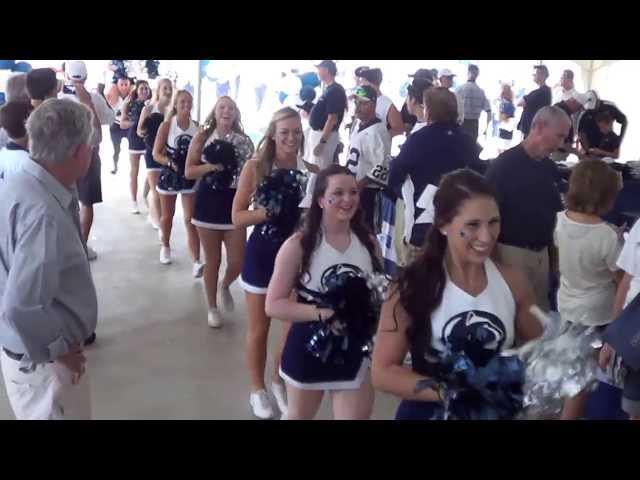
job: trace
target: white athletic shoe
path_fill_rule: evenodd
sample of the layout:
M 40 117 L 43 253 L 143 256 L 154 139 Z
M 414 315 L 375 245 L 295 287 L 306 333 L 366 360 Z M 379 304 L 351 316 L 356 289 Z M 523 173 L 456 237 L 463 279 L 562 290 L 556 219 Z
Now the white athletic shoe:
M 235 307 L 234 300 L 229 288 L 224 288 L 221 283 L 218 290 L 222 301 L 224 310 L 228 312 L 233 312 Z
M 274 413 L 273 408 L 270 402 L 268 393 L 264 389 L 256 392 L 251 393 L 249 401 L 253 413 L 257 418 L 266 420 L 274 417 Z
M 90 261 L 96 260 L 97 258 L 97 252 L 87 245 L 87 259 Z
M 272 382 L 271 389 L 272 387 L 272 392 L 274 396 L 279 409 L 282 415 L 286 417 L 288 413 L 287 399 L 286 392 L 286 388 L 284 384 L 277 382 Z
M 138 205 L 136 201 L 133 201 L 132 204 L 131 213 L 135 215 L 141 214 L 140 213 L 140 209 L 139 211 Z
M 171 249 L 168 247 L 162 246 L 160 252 L 160 263 L 164 265 L 167 265 L 172 263 L 171 254 Z
M 194 278 L 201 278 L 203 275 L 204 269 L 204 265 L 200 261 L 196 261 L 193 265 L 192 273 Z
M 219 328 L 221 327 L 223 322 L 220 313 L 217 308 L 213 308 L 208 310 L 208 318 L 207 322 L 210 327 L 213 328 Z

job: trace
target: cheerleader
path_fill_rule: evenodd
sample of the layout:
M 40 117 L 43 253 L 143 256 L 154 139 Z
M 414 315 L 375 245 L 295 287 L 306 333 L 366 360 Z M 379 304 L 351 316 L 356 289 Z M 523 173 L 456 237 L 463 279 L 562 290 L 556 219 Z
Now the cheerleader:
M 437 370 L 437 360 L 428 361 L 426 357 L 448 349 L 462 350 L 473 360 L 486 361 L 494 355 L 518 342 L 530 340 L 540 335 L 542 327 L 528 311 L 534 300 L 531 287 L 521 272 L 490 259 L 500 232 L 500 216 L 494 193 L 481 175 L 465 169 L 444 176 L 434 197 L 435 219 L 427 237 L 422 255 L 403 270 L 382 310 L 372 361 L 372 378 L 374 387 L 402 398 L 396 419 L 432 419 L 440 417 L 446 385 L 431 378 Z M 403 366 L 403 360 L 411 349 L 412 367 Z M 476 343 L 472 339 L 485 337 L 483 341 Z
M 163 166 L 154 160 L 153 155 L 153 148 L 158 129 L 147 129 L 147 118 L 151 119 L 149 123 L 156 125 L 162 122 L 170 106 L 173 93 L 173 87 L 170 79 L 163 78 L 158 83 L 153 100 L 143 108 L 138 122 L 137 135 L 145 140 L 145 161 L 147 173 L 147 183 L 149 187 L 151 198 L 151 202 L 149 210 L 149 222 L 155 230 L 159 230 L 160 214 L 160 201 L 157 189 L 158 180 Z M 151 118 L 155 115 L 157 118 Z
M 132 214 L 140 214 L 137 203 L 139 162 L 140 164 L 140 156 L 145 153 L 145 144 L 143 138 L 137 135 L 137 130 L 140 117 L 145 104 L 151 97 L 151 90 L 147 81 L 139 80 L 136 84 L 128 98 L 125 101 L 122 108 L 121 128 L 127 129 L 127 137 L 129 145 L 130 165 L 130 191 L 132 198 Z
M 324 362 L 310 354 L 306 348 L 319 323 L 330 318 L 334 312 L 317 306 L 322 294 L 326 289 L 324 282 L 328 272 L 345 269 L 359 273 L 370 273 L 381 270 L 381 263 L 375 238 L 369 233 L 359 206 L 359 189 L 355 178 L 346 167 L 332 165 L 319 174 L 315 183 L 311 206 L 305 218 L 304 228 L 286 241 L 280 250 L 276 259 L 274 272 L 269 285 L 266 302 L 267 315 L 292 323 L 282 354 L 280 374 L 286 382 L 288 405 L 288 419 L 311 419 L 316 415 L 325 391 L 331 392 L 334 419 L 369 419 L 372 411 L 374 396 L 369 373 L 369 361 L 362 352 L 361 346 L 353 341 L 344 353 L 344 361 L 339 364 L 331 361 Z M 298 292 L 297 301 L 292 298 L 292 291 Z
M 246 240 L 246 228 L 234 226 L 231 217 L 231 210 L 239 174 L 246 160 L 253 156 L 254 146 L 250 139 L 244 132 L 240 119 L 240 113 L 235 102 L 228 95 L 219 98 L 205 122 L 205 126 L 196 135 L 190 145 L 185 176 L 189 179 L 193 180 L 205 177 L 198 185 L 195 198 L 194 214 L 191 223 L 196 226 L 205 253 L 204 282 L 208 305 L 208 325 L 214 328 L 222 326 L 222 319 L 217 306 L 218 279 L 221 257 L 221 250 L 223 241 L 227 255 L 227 267 L 220 289 L 224 309 L 228 312 L 234 311 L 234 302 L 229 289 L 231 284 L 240 275 Z M 206 175 L 219 169 L 219 165 L 213 165 L 203 161 L 203 150 L 215 140 L 223 140 L 232 144 L 235 148 L 238 161 L 238 169 L 229 186 L 219 187 L 207 181 Z
M 110 135 L 114 151 L 113 160 L 114 167 L 111 173 L 116 175 L 122 139 L 127 136 L 127 130 L 121 126 L 122 108 L 126 98 L 131 94 L 131 80 L 127 77 L 120 74 L 114 82 L 106 96 L 107 101 L 115 113 L 115 121 L 110 127 Z
M 176 93 L 172 108 L 167 117 L 158 130 L 153 151 L 153 156 L 156 162 L 164 165 L 158 181 L 157 190 L 160 195 L 161 211 L 161 217 L 160 221 L 162 246 L 160 252 L 160 261 L 163 265 L 172 263 L 170 244 L 170 239 L 177 195 L 180 194 L 190 253 L 193 261 L 193 275 L 196 279 L 202 276 L 204 266 L 199 262 L 199 254 L 200 244 L 196 228 L 191 223 L 194 205 L 195 181 L 186 179 L 184 175 L 189 144 L 198 130 L 197 123 L 191 119 L 192 97 L 188 91 L 181 90 Z
M 301 158 L 303 139 L 302 127 L 300 115 L 292 108 L 286 107 L 276 112 L 273 116 L 264 137 L 259 143 L 255 157 L 247 162 L 242 170 L 232 208 L 232 218 L 234 225 L 242 228 L 255 225 L 246 246 L 245 258 L 241 275 L 241 285 L 245 292 L 248 314 L 248 330 L 246 344 L 246 360 L 250 372 L 252 389 L 249 402 L 255 416 L 262 419 L 273 418 L 274 411 L 267 393 L 264 379 L 267 351 L 268 334 L 271 320 L 265 313 L 265 301 L 268 284 L 272 274 L 276 255 L 286 236 L 273 236 L 266 233 L 267 229 L 262 228 L 269 220 L 266 209 L 262 207 L 249 209 L 254 193 L 264 177 L 269 175 L 276 169 L 287 169 L 302 170 L 303 166 Z M 278 376 L 281 350 L 275 357 L 275 367 L 273 374 L 272 390 L 281 413 L 286 416 L 286 389 Z M 296 225 L 298 218 L 292 218 L 291 223 Z M 284 338 L 288 334 L 285 327 Z

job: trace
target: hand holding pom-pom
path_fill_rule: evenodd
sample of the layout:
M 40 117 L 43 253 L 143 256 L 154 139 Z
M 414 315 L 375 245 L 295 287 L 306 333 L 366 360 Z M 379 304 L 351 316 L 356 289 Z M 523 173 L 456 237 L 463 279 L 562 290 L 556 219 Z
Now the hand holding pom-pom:
M 216 167 L 212 172 L 207 174 L 203 179 L 206 184 L 210 185 L 212 189 L 221 189 L 231 187 L 234 178 L 238 171 L 239 164 L 238 159 L 238 153 L 234 145 L 229 142 L 221 140 L 215 140 L 203 149 L 202 157 L 207 163 Z

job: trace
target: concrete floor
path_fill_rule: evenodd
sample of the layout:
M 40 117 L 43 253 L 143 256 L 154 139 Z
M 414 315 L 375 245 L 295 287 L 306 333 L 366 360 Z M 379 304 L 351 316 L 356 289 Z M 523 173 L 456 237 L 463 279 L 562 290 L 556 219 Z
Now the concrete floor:
M 112 150 L 107 129 L 101 146 L 103 203 L 96 206 L 94 223 L 89 244 L 98 252 L 98 259 L 91 264 L 99 299 L 98 341 L 87 349 L 91 379 L 94 419 L 252 419 L 248 398 L 248 377 L 244 364 L 244 339 L 246 324 L 246 311 L 243 292 L 235 281 L 231 290 L 236 300 L 236 310 L 220 330 L 208 328 L 206 321 L 206 304 L 202 281 L 192 278 L 181 209 L 177 206 L 172 239 L 173 264 L 165 267 L 158 262 L 159 243 L 157 234 L 146 221 L 146 209 L 140 201 L 142 215 L 131 215 L 128 188 L 129 161 L 126 148 L 121 152 L 119 173 L 110 175 Z M 399 401 L 385 394 L 376 393 L 373 419 L 392 419 Z M 280 341 L 281 322 L 273 321 L 268 350 L 270 355 Z M 0 391 L 0 419 L 14 419 L 3 387 Z M 330 404 L 326 396 L 318 418 L 331 419 Z M 143 165 L 139 176 L 141 193 L 145 171 Z

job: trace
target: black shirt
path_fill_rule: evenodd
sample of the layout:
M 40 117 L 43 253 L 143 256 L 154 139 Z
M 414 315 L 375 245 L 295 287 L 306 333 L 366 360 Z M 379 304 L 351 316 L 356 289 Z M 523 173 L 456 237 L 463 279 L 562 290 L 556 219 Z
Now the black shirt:
M 404 124 L 409 124 L 413 127 L 417 122 L 417 117 L 409 112 L 408 109 L 406 102 L 404 102 L 400 113 Z
M 328 114 L 336 114 L 338 119 L 337 124 L 333 127 L 333 131 L 337 131 L 343 119 L 344 114 L 347 108 L 347 97 L 344 89 L 339 83 L 333 83 L 327 87 L 322 95 L 312 109 L 309 118 L 309 124 L 312 129 L 317 131 L 323 129 L 328 118 Z
M 518 128 L 523 134 L 528 135 L 533 118 L 538 111 L 545 106 L 551 106 L 552 97 L 551 88 L 545 84 L 540 87 L 532 91 L 528 94 L 524 96 L 525 106 L 519 123 Z
M 600 143 L 598 147 L 602 150 L 613 153 L 615 150 L 619 149 L 620 145 L 620 137 L 612 131 L 608 133 L 603 135 Z
M 627 118 L 613 103 L 605 101 L 600 101 L 598 107 L 594 110 L 589 110 L 585 112 L 579 120 L 578 131 L 581 134 L 586 137 L 588 144 L 583 146 L 590 148 L 598 147 L 602 143 L 603 135 L 600 130 L 595 119 L 599 112 L 605 112 L 609 114 L 613 120 L 624 126 L 627 122 Z
M 527 153 L 521 144 L 504 152 L 492 161 L 486 175 L 487 180 L 493 185 L 497 192 L 497 198 L 501 216 L 501 230 L 499 242 L 516 247 L 539 250 L 552 245 L 557 212 L 564 210 L 556 183 L 559 179 L 559 172 L 552 159 L 534 160 Z
M 554 105 L 556 107 L 561 109 L 568 115 L 569 119 L 571 119 L 572 113 L 570 109 L 565 101 L 562 101 Z M 564 143 L 567 144 L 573 144 L 574 135 L 573 126 L 573 122 Z
M 391 160 L 388 184 L 388 193 L 394 198 L 402 198 L 402 188 L 406 180 L 411 182 L 414 192 L 413 204 L 414 208 L 414 221 L 425 211 L 416 205 L 428 184 L 438 186 L 442 176 L 457 169 L 477 166 L 479 153 L 477 143 L 456 124 L 442 123 L 436 123 L 424 127 L 408 137 L 397 157 Z M 422 246 L 427 229 L 427 224 L 414 225 L 411 241 L 413 245 Z

